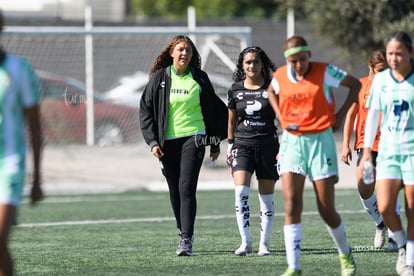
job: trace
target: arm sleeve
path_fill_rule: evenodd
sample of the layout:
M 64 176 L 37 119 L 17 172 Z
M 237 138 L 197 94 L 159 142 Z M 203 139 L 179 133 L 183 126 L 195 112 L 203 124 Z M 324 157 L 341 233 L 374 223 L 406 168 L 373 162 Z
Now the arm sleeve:
M 367 115 L 365 127 L 364 143 L 364 147 L 369 148 L 371 148 L 375 139 L 375 137 L 377 133 L 379 119 L 381 114 L 379 110 L 370 109 Z
M 158 139 L 158 135 L 157 122 L 155 116 L 156 110 L 153 109 L 157 107 L 153 102 L 153 97 L 152 99 L 153 92 L 153 88 L 154 80 L 152 77 L 149 82 L 146 86 L 143 92 L 140 102 L 139 114 L 140 120 L 140 126 L 143 137 L 145 141 L 151 148 L 159 143 Z

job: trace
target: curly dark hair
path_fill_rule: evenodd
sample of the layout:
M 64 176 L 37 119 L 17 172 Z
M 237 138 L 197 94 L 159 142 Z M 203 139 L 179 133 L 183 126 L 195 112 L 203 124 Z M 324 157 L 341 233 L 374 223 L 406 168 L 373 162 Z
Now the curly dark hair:
M 183 41 L 187 42 L 191 47 L 193 51 L 193 55 L 191 60 L 189 64 L 190 66 L 195 67 L 201 69 L 201 58 L 194 44 L 190 38 L 186 36 L 182 35 L 177 35 L 171 39 L 167 45 L 163 48 L 152 67 L 149 75 L 152 76 L 154 72 L 162 68 L 165 68 L 173 64 L 173 58 L 170 56 L 173 50 L 176 45 Z
M 256 46 L 252 46 L 245 48 L 239 55 L 236 69 L 233 73 L 233 79 L 235 82 L 240 81 L 245 79 L 246 75 L 243 69 L 243 62 L 244 56 L 248 53 L 257 53 L 260 58 L 263 64 L 262 75 L 264 79 L 270 79 L 272 75 L 272 73 L 276 70 L 276 66 L 270 59 L 264 51 L 260 47 Z

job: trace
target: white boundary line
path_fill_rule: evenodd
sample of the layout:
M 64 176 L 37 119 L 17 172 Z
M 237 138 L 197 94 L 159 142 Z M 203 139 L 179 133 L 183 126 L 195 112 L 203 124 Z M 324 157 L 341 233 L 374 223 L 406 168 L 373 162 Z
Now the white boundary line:
M 109 202 L 122 200 L 123 201 L 146 201 L 159 200 L 163 200 L 168 197 L 160 195 L 158 196 L 124 196 L 126 195 L 118 196 L 89 196 L 85 196 L 75 196 L 53 197 L 49 197 L 51 198 L 46 197 L 40 204 L 54 204 L 67 203 L 71 203 L 86 202 L 84 203 L 93 202 Z M 30 204 L 29 199 L 25 199 L 21 204 Z
M 122 201 L 144 201 L 163 200 L 169 196 L 166 194 L 161 194 L 153 193 L 149 195 L 139 195 L 129 196 L 124 194 L 118 195 L 108 195 L 106 196 L 93 194 L 77 195 L 66 195 L 57 197 L 51 196 L 52 197 L 47 197 L 39 204 L 51 204 L 66 203 L 89 202 L 107 202 L 118 201 L 122 198 Z M 352 195 L 355 191 L 347 190 L 335 190 L 335 196 L 345 196 Z M 302 196 L 305 197 L 315 197 L 315 193 L 307 193 Z M 30 204 L 29 198 L 25 198 L 22 202 L 22 204 Z M 257 193 L 256 191 L 252 191 L 252 193 Z M 276 194 L 280 191 L 275 191 Z
M 89 225 L 104 224 L 136 223 L 137 222 L 160 222 L 171 221 L 176 220 L 172 217 L 156 217 L 154 218 L 143 218 L 121 219 L 99 220 L 70 221 L 53 222 L 39 223 L 30 223 L 17 225 L 16 227 L 21 228 L 48 227 L 59 226 Z M 225 219 L 234 218 L 234 214 L 229 215 L 202 216 L 197 217 L 198 220 L 210 220 Z M 344 214 L 356 214 L 365 213 L 365 210 L 342 210 L 337 213 Z M 305 216 L 310 216 L 319 215 L 318 211 L 311 211 L 309 212 L 303 212 L 302 215 Z M 283 217 L 285 213 L 276 213 L 274 217 Z

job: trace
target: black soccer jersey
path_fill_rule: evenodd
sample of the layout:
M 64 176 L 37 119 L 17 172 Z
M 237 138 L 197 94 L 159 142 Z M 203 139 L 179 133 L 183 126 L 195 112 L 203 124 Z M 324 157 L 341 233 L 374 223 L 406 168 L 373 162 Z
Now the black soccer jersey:
M 234 83 L 228 93 L 228 109 L 236 109 L 237 118 L 234 136 L 237 143 L 245 145 L 253 145 L 273 143 L 277 137 L 275 122 L 275 114 L 268 100 L 268 95 L 267 88 L 271 80 L 267 80 L 260 89 L 254 90 L 246 89 L 241 81 Z

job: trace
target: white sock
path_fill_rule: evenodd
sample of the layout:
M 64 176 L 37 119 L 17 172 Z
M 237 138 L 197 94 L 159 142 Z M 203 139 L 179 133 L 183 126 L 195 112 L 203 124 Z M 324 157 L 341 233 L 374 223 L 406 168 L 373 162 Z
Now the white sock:
M 251 243 L 250 230 L 250 223 L 249 225 L 250 214 L 249 199 L 250 187 L 242 185 L 235 185 L 235 207 L 236 217 L 237 223 L 242 241 L 242 244 L 246 245 Z
M 274 215 L 274 197 L 273 193 L 271 194 L 258 194 L 260 206 L 260 220 L 261 226 L 260 243 L 262 243 L 268 246 L 269 244 L 270 234 L 272 230 L 272 227 Z
M 368 199 L 362 199 L 364 198 L 360 197 L 361 202 L 363 206 L 363 207 L 368 214 L 375 223 L 377 226 L 381 223 L 383 222 L 382 216 L 380 214 L 378 210 L 377 203 L 377 199 L 375 193 Z
M 401 210 L 401 206 L 399 197 L 397 197 L 396 205 L 396 209 L 395 210 L 398 216 L 400 216 Z
M 387 230 L 388 232 L 388 237 L 393 240 L 395 241 L 394 233 L 388 228 Z
M 284 232 L 285 248 L 288 267 L 296 270 L 300 270 L 300 260 L 301 246 L 302 232 L 302 228 L 301 223 L 296 224 L 284 225 Z
M 406 236 L 404 231 L 403 230 L 399 230 L 399 231 L 394 232 L 394 238 L 398 246 L 398 248 L 401 248 L 405 246 L 407 242 Z
M 350 251 L 350 247 L 347 241 L 346 233 L 345 231 L 345 227 L 343 222 L 341 219 L 340 225 L 336 228 L 334 229 L 327 225 L 326 226 L 328 231 L 335 243 L 337 247 L 339 255 L 340 254 L 348 254 Z
M 407 240 L 406 249 L 406 265 L 413 266 L 414 266 L 414 241 L 412 240 Z

